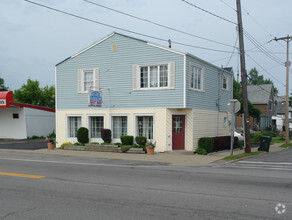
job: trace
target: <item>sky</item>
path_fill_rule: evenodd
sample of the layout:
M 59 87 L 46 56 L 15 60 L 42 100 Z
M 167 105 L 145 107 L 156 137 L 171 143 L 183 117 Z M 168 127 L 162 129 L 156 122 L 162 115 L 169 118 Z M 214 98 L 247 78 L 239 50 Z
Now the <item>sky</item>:
M 113 11 L 93 4 L 83 0 L 30 0 L 36 3 L 40 4 L 91 20 L 96 22 L 91 22 L 71 16 L 21 0 L 0 0 L 0 78 L 5 79 L 5 85 L 12 91 L 18 89 L 30 79 L 39 81 L 41 87 L 55 85 L 55 65 L 70 56 L 85 48 L 94 42 L 103 38 L 114 31 L 164 46 L 168 46 L 167 39 L 172 40 L 172 49 L 190 53 L 219 67 L 233 67 L 236 80 L 238 71 L 240 80 L 240 65 L 238 51 L 238 36 L 236 28 L 237 19 L 236 8 L 236 0 L 87 0 L 117 11 Z M 254 66 L 265 79 L 271 79 L 281 95 L 285 95 L 286 87 L 286 69 L 284 63 L 286 59 L 286 42 L 272 40 L 280 37 L 292 36 L 292 0 L 286 0 L 274 1 L 270 0 L 241 0 L 244 35 L 244 44 L 246 55 L 246 68 L 248 73 Z M 290 93 L 292 93 L 291 74 L 289 74 Z M 112 26 L 111 27 L 95 23 L 97 22 Z M 169 27 L 167 28 L 155 25 L 153 23 Z M 124 14 L 131 15 L 142 19 L 130 17 Z

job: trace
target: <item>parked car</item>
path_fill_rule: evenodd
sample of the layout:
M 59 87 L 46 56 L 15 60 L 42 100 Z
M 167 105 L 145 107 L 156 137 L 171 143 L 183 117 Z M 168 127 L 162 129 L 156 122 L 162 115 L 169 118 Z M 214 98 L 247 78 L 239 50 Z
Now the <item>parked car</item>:
M 244 141 L 244 137 L 243 133 L 242 133 L 238 131 L 234 131 L 234 137 L 238 137 L 238 141 Z

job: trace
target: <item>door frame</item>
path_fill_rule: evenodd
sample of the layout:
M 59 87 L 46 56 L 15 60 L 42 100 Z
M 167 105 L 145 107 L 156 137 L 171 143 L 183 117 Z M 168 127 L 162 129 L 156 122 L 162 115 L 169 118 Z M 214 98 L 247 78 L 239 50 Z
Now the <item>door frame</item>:
M 180 149 L 182 150 L 186 150 L 187 138 L 187 114 L 172 114 L 171 117 L 171 127 L 172 141 L 171 139 L 172 143 L 172 151 L 177 151 L 173 149 L 173 116 L 184 116 L 184 121 L 185 119 L 184 126 L 184 149 Z

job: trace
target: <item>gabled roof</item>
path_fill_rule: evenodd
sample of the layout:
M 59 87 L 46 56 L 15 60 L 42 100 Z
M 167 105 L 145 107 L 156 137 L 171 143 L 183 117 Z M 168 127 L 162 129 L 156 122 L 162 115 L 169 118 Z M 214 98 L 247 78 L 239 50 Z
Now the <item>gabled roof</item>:
M 247 92 L 248 100 L 253 104 L 268 104 L 269 101 L 272 93 L 273 96 L 272 84 L 264 84 L 262 85 L 248 85 L 247 88 Z
M 115 32 L 112 32 L 112 33 L 108 35 L 100 40 L 97 41 L 85 48 L 73 55 L 65 59 L 57 64 L 55 65 L 57 66 L 62 63 L 81 54 L 86 51 L 95 46 L 101 43 L 114 35 L 118 35 L 131 39 L 146 43 L 147 44 L 151 46 L 157 47 L 163 49 L 163 50 L 167 50 L 171 52 L 187 56 L 189 56 L 198 60 L 214 67 L 232 75 L 233 75 L 233 71 L 229 71 L 233 68 L 221 68 L 202 59 L 201 59 L 198 57 L 189 53 L 182 52 L 171 48 L 153 43 L 130 36 Z

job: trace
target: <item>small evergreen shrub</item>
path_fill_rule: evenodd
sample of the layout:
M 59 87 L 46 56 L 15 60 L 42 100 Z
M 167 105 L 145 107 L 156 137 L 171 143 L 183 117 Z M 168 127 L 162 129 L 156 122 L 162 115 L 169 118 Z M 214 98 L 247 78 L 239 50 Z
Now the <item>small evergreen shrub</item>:
M 204 149 L 205 149 L 207 153 L 213 152 L 214 146 L 214 139 L 211 137 L 203 137 L 199 139 L 199 143 L 198 144 L 199 148 Z
M 135 139 L 136 143 L 139 145 L 145 146 L 146 142 L 147 142 L 147 138 L 143 136 L 137 136 Z
M 196 149 L 196 153 L 199 154 L 203 155 L 207 155 L 207 153 L 206 149 L 202 148 L 201 149 L 200 147 Z
M 219 151 L 230 149 L 231 141 L 231 136 L 220 136 L 218 137 L 214 137 L 214 152 Z M 234 147 L 235 149 L 238 145 L 238 138 L 236 137 L 234 137 Z
M 133 145 L 133 138 L 134 140 L 133 136 L 132 136 L 126 135 L 128 136 L 121 136 L 120 138 L 123 146 L 124 145 Z
M 101 137 L 105 143 L 111 143 L 111 130 L 109 129 L 101 129 Z
M 85 144 L 83 143 L 88 143 L 89 141 L 88 133 L 89 133 L 88 129 L 84 127 L 80 127 L 77 132 L 77 138 L 78 142 Z
M 72 145 L 76 146 L 86 146 L 84 145 L 86 144 L 77 142 Z
M 123 153 L 125 153 L 131 148 L 133 147 L 129 145 L 122 145 L 120 148 Z

